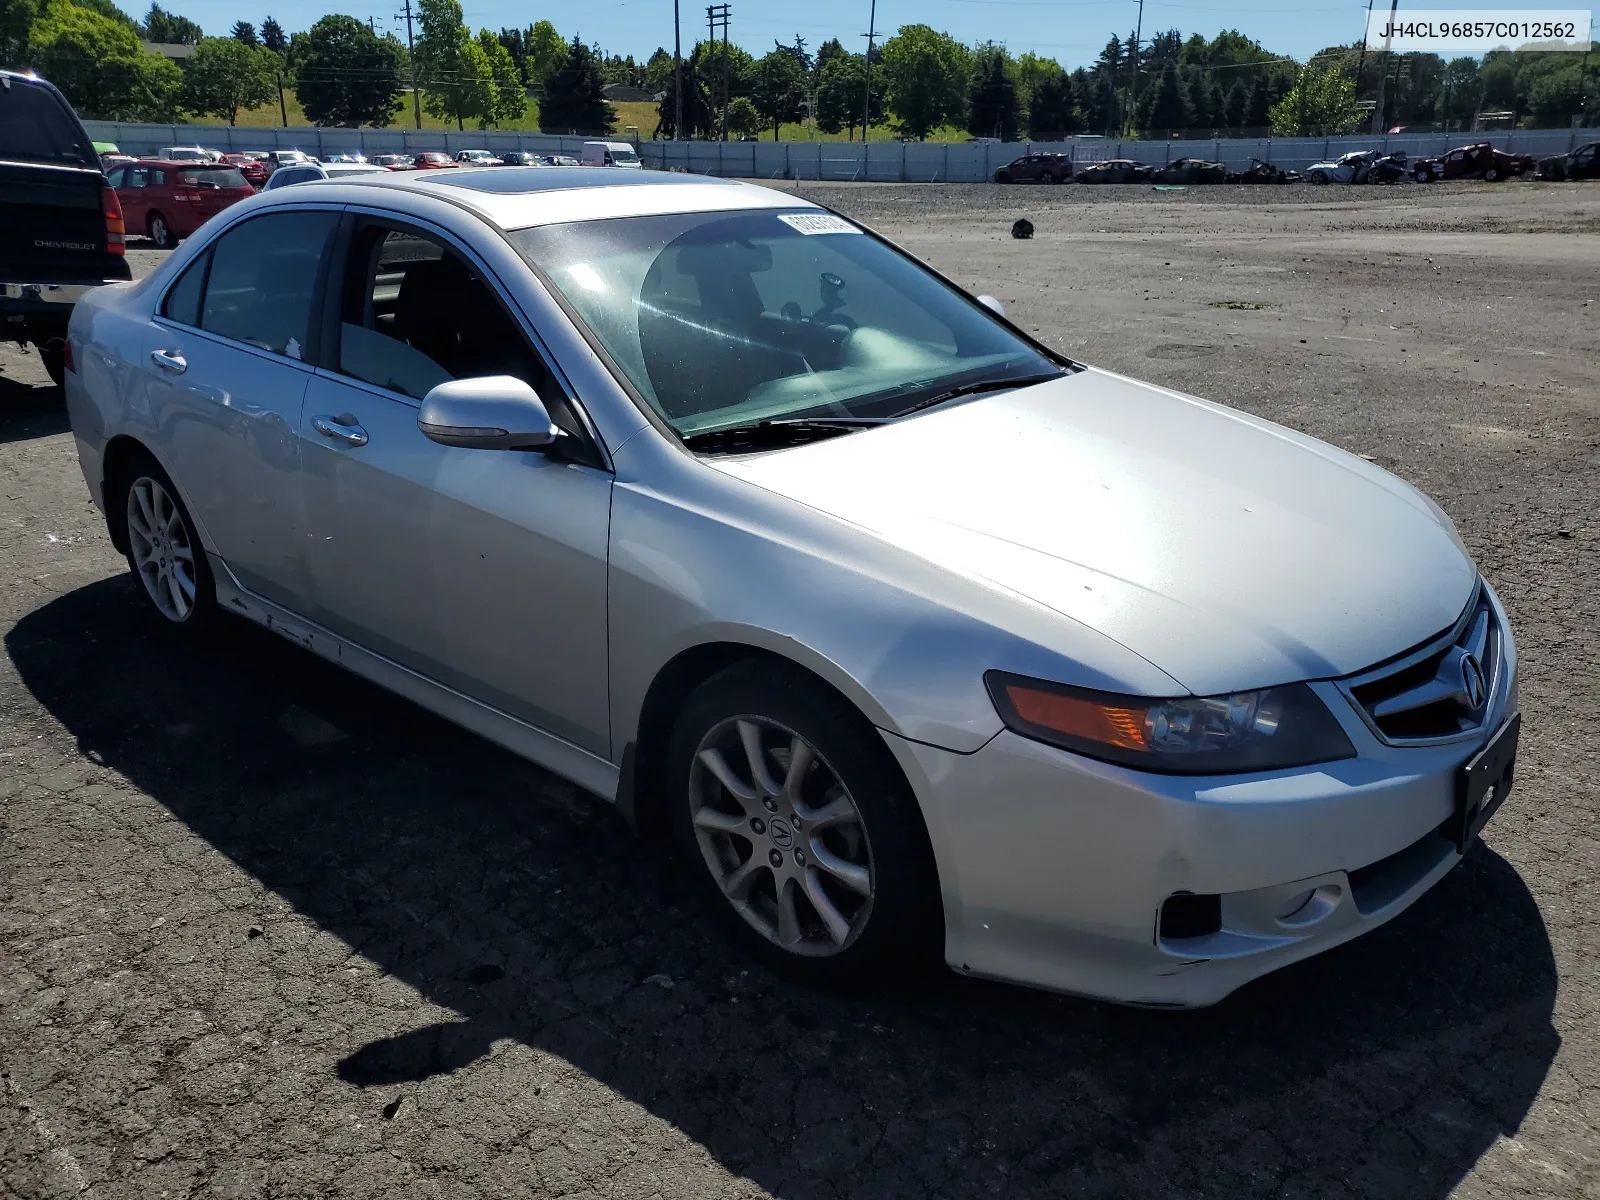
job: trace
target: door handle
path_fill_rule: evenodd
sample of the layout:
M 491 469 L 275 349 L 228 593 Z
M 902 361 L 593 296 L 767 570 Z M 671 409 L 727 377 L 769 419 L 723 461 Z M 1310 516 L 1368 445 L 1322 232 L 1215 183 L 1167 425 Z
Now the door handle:
M 353 447 L 361 447 L 369 441 L 367 432 L 357 424 L 340 424 L 334 416 L 313 416 L 311 423 L 314 429 L 324 436 Z
M 179 353 L 166 351 L 157 349 L 151 352 L 151 359 L 156 366 L 176 374 L 182 374 L 187 368 L 186 360 Z

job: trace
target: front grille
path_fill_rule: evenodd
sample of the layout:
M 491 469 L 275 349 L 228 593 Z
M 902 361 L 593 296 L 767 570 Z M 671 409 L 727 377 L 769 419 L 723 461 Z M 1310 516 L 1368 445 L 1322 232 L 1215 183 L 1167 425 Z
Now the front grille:
M 1370 726 L 1387 742 L 1405 744 L 1455 738 L 1482 729 L 1503 672 L 1502 630 L 1482 587 L 1452 630 L 1393 661 L 1343 681 L 1341 686 L 1364 714 Z

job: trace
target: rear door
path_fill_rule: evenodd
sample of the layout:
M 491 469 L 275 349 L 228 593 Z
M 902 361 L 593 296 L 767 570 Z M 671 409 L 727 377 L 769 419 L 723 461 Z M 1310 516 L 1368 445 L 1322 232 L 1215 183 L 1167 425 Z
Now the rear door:
M 86 282 L 128 277 L 125 262 L 108 262 L 103 193 L 106 182 L 98 159 L 80 122 L 59 95 L 45 84 L 11 76 L 9 86 L 0 88 L 0 282 Z
M 147 164 L 131 164 L 123 172 L 117 194 L 123 210 L 125 226 L 129 234 L 142 234 L 146 231 L 151 193 L 151 170 Z
M 245 588 L 296 610 L 305 603 L 305 530 L 297 430 L 317 335 L 310 317 L 338 214 L 337 209 L 273 210 L 234 224 L 192 262 L 164 296 L 156 318 L 150 323 L 140 367 L 146 379 L 152 425 L 162 433 L 158 453 L 214 548 Z

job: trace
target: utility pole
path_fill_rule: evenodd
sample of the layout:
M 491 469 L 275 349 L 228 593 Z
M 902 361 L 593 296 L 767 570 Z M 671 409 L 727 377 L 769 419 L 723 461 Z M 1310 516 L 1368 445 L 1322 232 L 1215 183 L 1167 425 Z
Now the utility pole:
M 727 3 L 719 3 L 707 5 L 708 34 L 711 44 L 715 44 L 717 29 L 721 29 L 723 42 L 720 135 L 723 141 L 728 139 L 727 114 L 731 85 L 728 34 L 731 5 Z
M 681 36 L 679 14 L 679 0 L 674 0 L 674 88 L 675 92 L 674 123 L 675 140 L 685 140 L 683 125 L 683 96 L 682 77 Z
M 1380 75 L 1375 107 L 1369 132 L 1375 136 L 1383 130 L 1385 95 L 1388 73 L 1387 69 L 1391 47 L 1393 31 L 1399 0 L 1391 0 L 1391 9 L 1389 21 L 1385 31 L 1384 50 L 1384 70 Z
M 869 15 L 869 29 L 866 35 L 867 41 L 867 48 L 864 65 L 865 78 L 862 129 L 864 147 L 868 139 L 868 131 L 870 124 L 871 98 L 871 59 L 875 37 L 875 8 L 876 0 L 871 0 Z
M 1137 99 L 1138 67 L 1138 58 L 1142 34 L 1142 13 L 1144 0 L 1138 0 L 1138 17 L 1135 37 L 1132 49 L 1132 70 L 1130 88 L 1129 110 L 1127 116 L 1129 121 L 1137 121 L 1136 107 Z
M 416 76 L 416 65 L 412 27 L 413 15 L 411 0 L 406 0 L 403 13 L 395 15 L 396 19 L 403 17 L 406 22 L 408 51 L 408 59 L 416 130 L 421 130 L 420 102 Z
M 1370 27 L 1370 16 L 1373 5 L 1373 0 L 1369 0 L 1367 11 L 1367 18 L 1363 31 L 1356 75 L 1354 83 L 1357 99 L 1359 99 L 1364 62 L 1366 52 L 1367 32 Z

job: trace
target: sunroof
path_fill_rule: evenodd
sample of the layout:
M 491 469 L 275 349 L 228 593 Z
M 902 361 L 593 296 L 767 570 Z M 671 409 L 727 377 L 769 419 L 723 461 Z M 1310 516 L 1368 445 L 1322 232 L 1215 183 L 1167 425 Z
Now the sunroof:
M 718 182 L 709 177 L 679 173 L 603 167 L 501 167 L 476 169 L 446 169 L 427 173 L 420 176 L 432 182 L 484 192 L 508 194 L 583 188 L 657 184 Z

